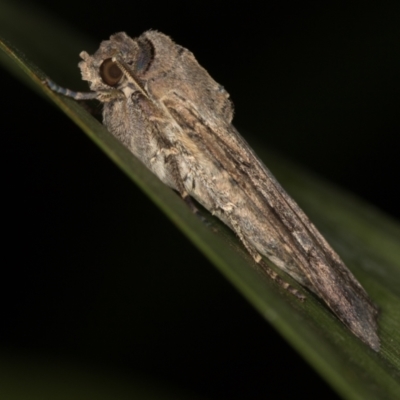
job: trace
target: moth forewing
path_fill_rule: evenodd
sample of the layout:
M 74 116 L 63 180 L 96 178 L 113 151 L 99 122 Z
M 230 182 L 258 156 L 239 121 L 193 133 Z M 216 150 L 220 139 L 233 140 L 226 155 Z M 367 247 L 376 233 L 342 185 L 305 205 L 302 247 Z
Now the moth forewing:
M 260 264 L 264 255 L 301 284 L 317 294 L 350 330 L 377 352 L 381 344 L 377 335 L 377 309 L 356 279 L 295 202 L 284 190 L 232 125 L 233 108 L 226 90 L 211 78 L 205 69 L 200 66 L 191 52 L 175 43 L 164 34 L 154 31 L 147 31 L 134 40 L 122 32 L 111 36 L 110 40 L 102 42 L 98 50 L 92 55 L 82 52 L 79 66 L 84 80 L 88 81 L 91 89 L 103 104 L 103 121 L 110 132 L 114 135 L 155 174 L 166 184 L 176 190 L 189 204 L 192 197 L 233 229 L 255 261 Z M 94 97 L 89 94 L 69 92 L 51 83 L 52 89 L 76 98 Z M 277 276 L 264 265 L 270 276 Z

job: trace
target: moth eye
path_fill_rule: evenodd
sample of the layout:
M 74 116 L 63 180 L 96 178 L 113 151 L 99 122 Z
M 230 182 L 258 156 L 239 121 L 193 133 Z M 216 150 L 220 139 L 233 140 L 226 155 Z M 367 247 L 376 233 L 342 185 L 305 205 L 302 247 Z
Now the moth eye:
M 118 84 L 118 83 L 121 79 L 123 75 L 123 73 L 116 63 L 111 60 L 113 59 L 109 58 L 105 60 L 104 60 L 100 67 L 100 75 L 104 83 L 110 86 L 114 86 Z

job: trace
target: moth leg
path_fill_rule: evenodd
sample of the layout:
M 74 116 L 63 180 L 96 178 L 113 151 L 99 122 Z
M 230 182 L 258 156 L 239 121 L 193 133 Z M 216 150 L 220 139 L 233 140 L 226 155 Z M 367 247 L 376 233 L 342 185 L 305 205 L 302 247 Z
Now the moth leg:
M 186 204 L 187 204 L 190 209 L 205 225 L 210 226 L 210 223 L 200 212 L 193 201 L 193 200 L 190 195 L 186 192 L 182 195 L 180 192 L 182 198 Z
M 199 211 L 189 194 L 186 191 L 184 194 L 180 193 L 180 194 L 182 198 L 190 209 L 194 214 L 199 215 Z
M 174 180 L 176 189 L 182 198 L 189 208 L 201 221 L 207 225 L 210 223 L 201 215 L 192 198 L 187 191 L 184 185 L 178 162 L 173 154 L 167 156 L 166 160 L 171 168 L 170 167 L 170 171 Z
M 266 264 L 264 260 L 262 260 L 259 264 L 264 272 L 268 274 L 268 276 L 280 286 L 282 287 L 293 295 L 298 299 L 303 302 L 306 298 L 306 296 L 305 296 L 283 279 L 273 270 Z
M 268 276 L 275 282 L 293 295 L 302 302 L 307 298 L 302 294 L 295 288 L 283 279 L 271 268 L 267 264 L 262 258 L 262 257 L 254 247 L 246 240 L 241 232 L 239 225 L 230 215 L 230 221 L 234 230 L 239 237 L 245 247 L 249 253 L 255 261 Z

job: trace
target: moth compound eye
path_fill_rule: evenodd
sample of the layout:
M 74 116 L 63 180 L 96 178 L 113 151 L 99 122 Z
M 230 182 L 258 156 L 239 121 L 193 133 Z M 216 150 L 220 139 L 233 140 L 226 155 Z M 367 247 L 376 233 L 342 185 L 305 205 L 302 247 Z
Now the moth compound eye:
M 100 75 L 104 83 L 110 86 L 114 86 L 118 84 L 118 83 L 121 79 L 123 75 L 123 73 L 116 63 L 111 60 L 113 59 L 109 58 L 105 60 L 104 60 L 100 67 Z

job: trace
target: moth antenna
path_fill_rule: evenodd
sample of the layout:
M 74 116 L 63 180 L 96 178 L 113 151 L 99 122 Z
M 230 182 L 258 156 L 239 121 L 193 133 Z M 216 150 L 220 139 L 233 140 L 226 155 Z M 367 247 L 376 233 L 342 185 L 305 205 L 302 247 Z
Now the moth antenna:
M 47 78 L 42 82 L 46 85 L 53 91 L 62 95 L 73 98 L 77 100 L 84 100 L 97 99 L 98 96 L 96 92 L 76 92 L 66 88 L 64 88 L 57 84 L 55 82 L 48 78 Z

